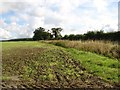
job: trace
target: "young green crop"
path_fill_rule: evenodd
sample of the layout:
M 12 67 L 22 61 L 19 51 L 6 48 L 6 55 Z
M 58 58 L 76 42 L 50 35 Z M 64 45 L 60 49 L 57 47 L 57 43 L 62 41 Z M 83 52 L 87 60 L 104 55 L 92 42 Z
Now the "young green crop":
M 113 82 L 117 83 L 118 75 L 117 70 L 118 64 L 116 59 L 112 59 L 102 56 L 88 52 L 76 50 L 77 49 L 65 48 L 49 44 L 43 42 L 37 42 L 31 41 L 33 42 L 4 42 L 2 43 L 3 47 L 2 55 L 3 55 L 2 65 L 3 73 L 4 80 L 9 79 L 9 81 L 14 78 L 4 78 L 7 77 L 12 77 L 17 76 L 23 83 L 23 81 L 27 81 L 32 84 L 39 85 L 46 87 L 95 87 L 113 87 L 111 86 L 115 84 L 109 84 L 109 82 Z

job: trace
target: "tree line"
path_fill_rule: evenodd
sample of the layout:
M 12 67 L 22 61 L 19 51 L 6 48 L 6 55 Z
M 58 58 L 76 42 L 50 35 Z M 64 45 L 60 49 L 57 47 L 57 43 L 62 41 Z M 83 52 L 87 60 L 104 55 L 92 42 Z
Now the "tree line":
M 33 37 L 31 38 L 22 38 L 7 40 L 1 40 L 4 41 L 29 41 L 44 40 L 105 40 L 116 41 L 120 42 L 120 31 L 113 32 L 109 32 L 105 33 L 104 32 L 103 30 L 97 31 L 88 31 L 87 33 L 83 34 L 74 34 L 66 35 L 62 36 L 61 33 L 62 30 L 64 30 L 60 27 L 55 28 L 51 28 L 51 29 L 46 31 L 45 28 L 41 27 L 40 27 L 36 29 L 35 29 L 33 33 L 34 33 Z
M 64 35 L 62 38 L 61 32 L 63 29 L 59 27 L 57 28 L 51 28 L 51 30 L 45 31 L 45 29 L 41 27 L 40 27 L 36 29 L 35 29 L 34 33 L 33 40 L 53 40 L 53 39 L 57 40 L 61 39 L 62 40 L 105 40 L 116 41 L 120 41 L 120 31 L 114 32 L 110 32 L 104 33 L 104 31 L 103 30 L 97 31 L 88 31 L 87 33 L 83 34 L 78 34 L 74 35 L 76 34 Z
M 104 31 L 102 30 L 98 31 L 88 31 L 87 33 L 83 34 L 79 34 L 73 35 L 75 34 L 65 35 L 63 38 L 63 39 L 68 40 L 105 40 L 116 41 L 120 41 L 120 31 L 114 32 L 110 32 L 104 33 Z

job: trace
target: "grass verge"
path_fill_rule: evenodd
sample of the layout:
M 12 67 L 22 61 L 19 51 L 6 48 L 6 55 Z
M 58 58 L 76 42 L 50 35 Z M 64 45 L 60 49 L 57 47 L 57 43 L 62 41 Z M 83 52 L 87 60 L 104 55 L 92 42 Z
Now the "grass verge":
M 107 57 L 120 59 L 120 46 L 118 42 L 114 43 L 109 41 L 88 41 L 90 40 L 86 41 L 75 41 L 61 40 L 52 40 L 50 41 L 43 41 L 45 42 L 59 46 L 61 46 L 67 48 L 74 48 L 78 50 L 86 51 L 99 54 L 100 55 L 107 56 Z
M 101 56 L 90 52 L 80 51 L 79 51 L 75 49 L 70 49 L 72 48 L 66 50 L 76 59 L 74 60 L 78 60 L 81 64 L 84 68 L 85 67 L 88 72 L 95 75 L 99 76 L 103 79 L 108 81 L 112 83 L 119 83 L 120 73 L 119 74 L 118 69 L 120 69 L 120 62 L 119 64 L 117 59 L 111 59 L 107 57 Z

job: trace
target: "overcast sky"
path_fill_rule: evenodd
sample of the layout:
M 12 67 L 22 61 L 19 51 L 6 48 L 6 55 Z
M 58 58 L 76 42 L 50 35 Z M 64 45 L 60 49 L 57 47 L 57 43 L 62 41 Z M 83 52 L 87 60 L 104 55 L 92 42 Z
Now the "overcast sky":
M 47 29 L 51 29 L 53 27 L 59 27 L 63 28 L 62 35 L 69 34 L 82 34 L 87 32 L 88 31 L 104 29 L 105 32 L 112 31 L 117 31 L 118 29 L 118 1 L 120 0 L 0 0 L 0 39 L 22 38 L 28 37 L 32 37 L 33 35 L 33 31 L 40 26 L 45 28 L 47 31 Z

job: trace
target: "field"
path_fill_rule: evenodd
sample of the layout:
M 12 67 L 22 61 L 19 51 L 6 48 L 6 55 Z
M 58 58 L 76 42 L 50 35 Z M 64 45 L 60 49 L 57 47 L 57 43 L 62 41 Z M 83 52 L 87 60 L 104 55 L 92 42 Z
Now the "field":
M 64 44 L 60 42 L 56 44 L 56 42 L 54 41 L 20 41 L 18 42 L 2 42 L 2 87 L 5 88 L 34 88 L 46 88 L 50 87 L 55 88 L 53 87 L 72 88 L 91 88 L 89 87 L 96 88 L 107 88 L 120 87 L 119 80 L 120 75 L 118 72 L 118 68 L 119 70 L 120 66 L 118 62 L 119 58 L 119 56 L 120 55 L 116 54 L 116 47 L 114 50 L 114 54 L 106 55 L 105 55 L 101 53 L 99 54 L 93 50 L 93 51 L 81 49 L 81 48 L 66 46 L 64 40 Z M 76 44 L 78 45 L 74 45 L 74 46 L 78 46 L 81 44 Z M 72 43 L 75 42 L 76 41 L 72 41 Z M 94 51 L 95 53 L 92 52 Z

